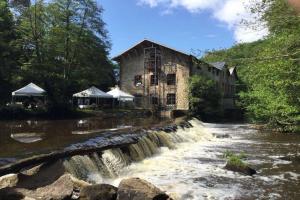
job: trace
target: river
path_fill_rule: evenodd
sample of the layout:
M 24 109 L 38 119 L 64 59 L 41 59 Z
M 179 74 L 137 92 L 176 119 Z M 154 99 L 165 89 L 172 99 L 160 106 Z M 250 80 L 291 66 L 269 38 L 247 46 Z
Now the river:
M 75 156 L 65 161 L 64 164 L 68 171 L 77 177 L 93 183 L 108 183 L 117 186 L 122 179 L 129 177 L 140 177 L 156 185 L 178 199 L 186 200 L 217 199 L 227 200 L 232 199 L 300 199 L 300 135 L 264 132 L 255 129 L 249 124 L 218 124 L 202 123 L 195 119 L 190 121 L 192 128 L 180 128 L 175 132 L 170 133 L 162 132 L 151 132 L 136 145 L 132 145 L 125 149 L 117 149 L 107 150 L 100 154 L 95 154 L 87 156 Z M 257 170 L 257 174 L 251 177 L 223 169 L 226 162 L 222 155 L 228 150 L 237 153 L 244 152 L 247 156 L 246 162 Z M 285 156 L 295 157 L 291 160 L 283 160 Z M 125 122 L 124 126 L 129 126 Z
M 88 157 L 78 156 L 71 159 L 67 164 L 67 168 L 74 174 L 89 181 L 96 183 L 108 183 L 117 186 L 122 179 L 129 177 L 140 177 L 156 185 L 178 199 L 186 200 L 215 199 L 300 199 L 300 170 L 299 163 L 300 135 L 260 132 L 254 129 L 249 125 L 241 124 L 203 124 L 196 120 L 192 120 L 193 128 L 180 130 L 168 136 L 161 133 L 154 134 L 161 139 L 165 143 L 165 147 L 158 148 L 158 151 L 153 156 L 149 157 L 155 146 L 155 142 L 146 141 L 133 148 L 129 147 L 128 155 L 121 150 L 109 150 L 104 152 L 102 156 L 93 155 L 92 157 Z M 228 150 L 237 153 L 244 152 L 247 156 L 246 162 L 257 170 L 257 174 L 252 177 L 229 171 L 224 169 L 226 161 L 223 157 L 224 152 Z M 285 156 L 297 156 L 297 159 L 293 161 L 286 161 L 280 158 Z M 137 155 L 130 153 L 136 149 L 142 154 Z M 135 162 L 137 156 L 140 157 L 146 157 L 141 161 Z M 102 160 L 100 164 L 98 160 Z
M 160 155 L 146 159 L 142 162 L 131 165 L 121 172 L 121 178 L 113 181 L 115 185 L 124 177 L 141 177 L 176 195 L 182 199 L 270 199 L 300 199 L 300 159 L 294 162 L 281 160 L 280 158 L 288 155 L 300 156 L 300 135 L 296 135 L 275 133 L 267 133 L 259 132 L 253 129 L 249 125 L 229 124 L 204 124 L 206 131 L 220 137 L 229 136 L 229 138 L 206 138 L 195 143 L 185 143 L 179 144 L 176 150 L 162 149 Z M 245 152 L 247 156 L 247 162 L 257 170 L 258 174 L 252 177 L 231 172 L 223 169 L 225 163 L 222 155 L 227 150 L 238 153 Z
M 100 136 L 105 133 L 109 132 L 113 133 L 119 131 L 125 131 L 129 132 L 136 128 L 147 127 L 161 123 L 161 120 L 154 118 L 128 118 L 124 117 L 116 118 L 109 118 L 105 119 L 97 117 L 91 117 L 91 118 L 60 120 L 24 120 L 4 121 L 0 121 L 0 166 L 23 158 L 43 153 L 48 153 L 52 151 L 64 149 L 75 143 L 83 142 L 91 138 L 94 138 Z

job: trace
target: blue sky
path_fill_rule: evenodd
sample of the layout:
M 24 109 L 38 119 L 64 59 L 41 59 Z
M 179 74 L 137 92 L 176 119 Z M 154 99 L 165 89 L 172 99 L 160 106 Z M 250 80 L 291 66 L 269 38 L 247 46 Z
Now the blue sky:
M 245 42 L 257 40 L 263 36 L 257 34 L 252 31 L 249 36 L 249 29 L 247 38 L 243 32 L 245 28 L 240 26 L 237 22 L 243 17 L 249 17 L 241 3 L 242 0 L 98 0 L 104 9 L 103 19 L 107 23 L 107 27 L 112 44 L 112 48 L 110 54 L 111 57 L 120 53 L 145 38 L 154 40 L 189 53 L 199 54 L 199 50 L 203 52 L 204 50 L 226 48 L 231 46 L 237 42 Z

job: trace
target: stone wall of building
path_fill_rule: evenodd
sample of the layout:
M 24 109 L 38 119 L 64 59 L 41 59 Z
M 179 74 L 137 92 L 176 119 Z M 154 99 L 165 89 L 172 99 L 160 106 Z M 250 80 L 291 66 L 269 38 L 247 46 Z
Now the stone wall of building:
M 120 88 L 124 91 L 129 93 L 133 95 L 139 94 L 142 95 L 143 93 L 143 88 L 141 84 L 138 88 L 134 84 L 134 79 L 136 75 L 143 75 L 144 73 L 144 67 L 143 69 L 144 64 L 143 55 L 141 51 L 137 51 L 134 53 L 122 56 L 121 60 L 120 61 Z
M 163 59 L 162 57 L 163 63 L 162 70 L 166 75 L 169 74 L 176 73 L 176 87 L 166 85 L 165 89 L 165 93 L 166 93 L 164 98 L 167 98 L 167 93 L 172 93 L 173 91 L 176 92 L 176 110 L 188 110 L 189 108 L 189 102 L 188 95 L 189 97 L 188 87 L 188 83 L 190 75 L 190 70 L 191 62 L 190 57 L 167 49 L 164 49 L 163 54 Z
M 189 110 L 189 91 L 188 89 L 189 79 L 191 75 L 196 74 L 203 75 L 217 82 L 216 87 L 220 88 L 220 89 L 223 94 L 223 98 L 220 100 L 223 105 L 230 108 L 234 107 L 235 82 L 236 78 L 235 74 L 231 74 L 227 67 L 223 67 L 223 71 L 209 64 L 201 61 L 193 57 L 154 43 L 145 42 L 138 45 L 124 53 L 117 59 L 121 66 L 120 73 L 120 86 L 122 90 L 135 96 L 135 105 L 138 107 L 153 109 L 158 108 L 165 111 L 174 110 Z M 149 47 L 155 47 L 160 56 L 160 64 L 158 69 L 157 67 L 158 77 L 158 81 L 157 85 L 151 83 L 151 75 L 153 79 L 155 73 L 152 66 L 151 70 L 147 69 L 144 69 L 144 50 Z M 167 84 L 167 76 L 175 73 L 176 79 L 174 86 Z M 175 94 L 175 101 L 173 97 L 174 103 L 168 102 L 168 95 L 174 97 Z M 135 83 L 136 76 L 140 76 L 141 81 L 140 85 Z
M 149 96 L 157 97 L 159 100 L 162 107 L 168 110 L 189 110 L 188 93 L 188 81 L 190 73 L 190 57 L 163 47 L 159 47 L 161 52 L 161 64 L 158 75 L 158 85 L 151 85 L 151 76 L 155 74 L 153 70 L 146 70 L 144 74 L 144 52 L 142 48 L 138 49 L 138 47 L 135 51 L 123 56 L 120 61 L 121 68 L 120 75 L 120 86 L 122 90 L 136 96 L 141 96 L 145 95 L 147 97 L 142 99 L 135 98 L 139 101 L 142 101 L 142 107 L 150 108 L 153 107 L 150 100 Z M 167 85 L 167 74 L 176 74 L 176 85 Z M 175 94 L 176 98 L 176 105 L 167 105 L 167 98 L 168 94 Z M 135 76 L 142 76 L 142 81 L 144 83 L 138 86 L 134 84 Z

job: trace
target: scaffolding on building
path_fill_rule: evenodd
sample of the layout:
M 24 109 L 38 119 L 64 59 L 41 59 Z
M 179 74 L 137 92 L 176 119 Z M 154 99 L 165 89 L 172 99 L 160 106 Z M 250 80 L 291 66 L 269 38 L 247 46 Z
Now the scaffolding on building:
M 154 46 L 152 43 L 152 46 L 144 48 L 144 77 L 143 75 L 144 81 L 144 92 L 145 102 L 146 106 L 153 109 L 158 111 L 165 110 L 174 109 L 174 106 L 167 106 L 167 99 L 166 92 L 170 92 L 176 94 L 176 84 L 171 86 L 167 84 L 167 74 L 176 74 L 177 70 L 176 64 L 162 64 L 162 53 L 160 47 Z M 151 79 L 151 74 L 153 78 Z

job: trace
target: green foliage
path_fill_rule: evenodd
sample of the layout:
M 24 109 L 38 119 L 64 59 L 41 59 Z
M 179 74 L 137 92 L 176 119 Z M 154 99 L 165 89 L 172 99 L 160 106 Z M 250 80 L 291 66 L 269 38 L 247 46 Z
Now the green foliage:
M 237 156 L 232 156 L 228 158 L 227 161 L 228 164 L 234 166 L 243 168 L 247 166 L 247 164 L 243 162 L 244 161 Z
M 246 154 L 243 152 L 238 155 L 237 155 L 232 152 L 228 150 L 226 150 L 223 155 L 223 157 L 227 159 L 227 163 L 233 166 L 240 167 L 246 167 L 247 165 L 243 160 L 247 158 Z
M 205 56 L 205 60 L 210 61 L 221 59 L 229 62 L 229 63 L 238 67 L 238 75 L 240 79 L 238 90 L 239 90 L 239 104 L 246 110 L 249 121 L 267 123 L 270 127 L 278 129 L 282 131 L 296 131 L 296 127 L 300 125 L 300 77 L 299 59 L 300 53 L 300 18 L 285 1 L 277 0 L 266 0 L 258 7 L 253 8 L 253 12 L 261 12 L 262 16 L 261 20 L 269 27 L 270 33 L 269 37 L 258 42 L 242 44 L 237 45 L 227 50 L 223 50 L 209 53 Z
M 10 99 L 10 92 L 13 87 L 14 83 L 14 75 L 17 71 L 17 67 L 18 63 L 17 63 L 15 58 L 18 56 L 18 52 L 16 48 L 14 43 L 17 38 L 17 35 L 15 31 L 15 25 L 13 20 L 13 16 L 9 9 L 8 4 L 6 0 L 1 0 L 0 3 L 0 105 L 3 104 Z
M 14 8 L 20 11 L 13 17 L 6 1 L 1 0 L 0 7 L 0 54 L 1 58 L 0 63 L 0 81 L 1 97 L 7 98 L 0 98 L 4 102 L 9 101 L 11 91 L 31 82 L 38 84 L 46 90 L 51 107 L 53 104 L 62 105 L 67 105 L 70 99 L 72 94 L 93 85 L 103 89 L 106 89 L 115 83 L 113 71 L 114 66 L 108 58 L 108 52 L 110 44 L 102 17 L 103 9 L 99 6 L 95 0 L 55 0 L 47 1 L 41 0 L 31 1 L 12 1 Z
M 234 155 L 234 153 L 232 151 L 226 150 L 223 155 L 224 158 L 227 158 Z
M 200 75 L 195 75 L 190 78 L 189 83 L 189 94 L 190 110 L 192 114 L 193 115 L 198 116 L 203 120 L 207 120 L 218 119 L 220 118 L 222 114 L 220 104 L 221 95 L 220 91 L 216 88 L 216 82 L 210 79 Z
M 265 0 L 260 3 L 259 3 L 252 7 L 252 12 L 257 13 L 261 16 L 260 21 L 260 22 L 265 23 L 270 31 L 270 34 L 273 35 L 281 34 L 282 33 L 287 34 L 299 31 L 300 27 L 300 19 L 296 11 L 293 7 L 292 8 L 288 2 L 289 1 L 277 0 Z

